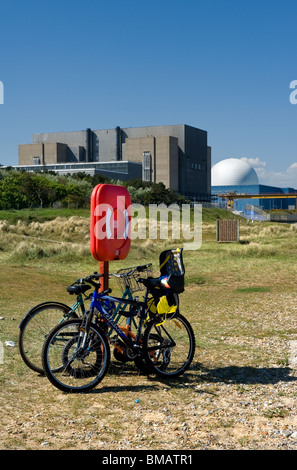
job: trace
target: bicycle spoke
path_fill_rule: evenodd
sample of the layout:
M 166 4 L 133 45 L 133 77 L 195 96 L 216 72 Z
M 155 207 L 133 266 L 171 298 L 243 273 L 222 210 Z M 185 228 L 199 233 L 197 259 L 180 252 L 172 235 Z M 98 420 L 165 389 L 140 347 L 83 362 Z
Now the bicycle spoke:
M 43 373 L 43 369 L 41 359 L 41 355 L 43 344 L 47 336 L 53 327 L 63 320 L 67 314 L 71 311 L 70 307 L 58 305 L 54 303 L 49 303 L 46 305 L 42 305 L 31 313 L 26 316 L 20 327 L 19 340 L 19 349 L 21 356 L 28 367 L 39 373 Z
M 91 325 L 90 332 L 87 338 L 86 346 L 81 345 L 80 319 L 66 322 L 62 325 L 57 327 L 53 330 L 44 344 L 43 353 L 43 365 L 47 376 L 52 383 L 58 388 L 64 391 L 71 392 L 77 392 L 89 390 L 95 387 L 103 378 L 108 368 L 110 356 L 109 347 L 108 343 L 103 333 L 95 325 Z
M 164 377 L 175 377 L 179 376 L 187 370 L 191 363 L 194 355 L 195 345 L 195 337 L 189 322 L 183 316 L 179 315 L 172 319 L 168 320 L 163 324 L 159 326 L 157 319 L 151 321 L 148 325 L 145 333 L 144 344 L 144 348 L 147 361 L 157 375 Z

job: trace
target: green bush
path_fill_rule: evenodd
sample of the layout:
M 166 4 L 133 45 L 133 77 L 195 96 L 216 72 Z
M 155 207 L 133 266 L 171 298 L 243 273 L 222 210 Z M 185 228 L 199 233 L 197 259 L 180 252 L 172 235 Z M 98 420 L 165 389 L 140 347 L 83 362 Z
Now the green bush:
M 175 203 L 187 203 L 186 198 L 165 187 L 164 183 L 150 183 L 144 182 L 140 179 L 131 180 L 127 182 L 110 180 L 102 176 L 98 175 L 91 176 L 83 173 L 72 175 L 59 175 L 52 172 L 36 173 L 21 171 L 10 168 L 0 169 L 0 210 L 35 208 L 61 207 L 68 208 L 88 208 L 90 204 L 91 193 L 96 184 L 107 183 L 124 185 L 129 191 L 133 203 L 138 203 L 143 205 L 164 203 L 168 205 Z

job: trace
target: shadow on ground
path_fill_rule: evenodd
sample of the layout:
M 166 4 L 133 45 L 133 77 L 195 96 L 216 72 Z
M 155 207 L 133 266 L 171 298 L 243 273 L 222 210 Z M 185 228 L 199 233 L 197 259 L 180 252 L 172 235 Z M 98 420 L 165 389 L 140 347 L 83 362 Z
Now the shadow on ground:
M 132 391 L 134 392 L 147 390 L 152 391 L 157 391 L 165 387 L 178 389 L 179 388 L 194 388 L 206 382 L 211 383 L 220 383 L 242 385 L 252 385 L 261 384 L 265 385 L 281 383 L 295 382 L 297 377 L 292 374 L 293 370 L 288 367 L 283 368 L 281 367 L 259 368 L 243 366 L 230 366 L 215 368 L 206 368 L 197 363 L 181 376 L 175 379 L 165 379 L 152 375 L 144 376 L 147 383 L 126 385 L 122 384 L 117 386 L 104 386 L 99 389 L 92 390 L 90 393 L 97 393 L 112 392 L 117 393 L 127 391 Z M 118 366 L 113 364 L 109 373 L 118 376 L 120 383 L 121 377 L 138 374 L 133 366 L 127 364 Z
M 223 382 L 237 384 L 276 384 L 280 382 L 293 382 L 297 380 L 297 377 L 293 375 L 293 370 L 288 367 L 267 367 L 259 368 L 248 366 L 229 366 L 210 369 L 196 365 L 192 370 L 196 370 L 198 374 L 200 369 L 200 376 L 198 375 L 201 381 L 219 382 Z

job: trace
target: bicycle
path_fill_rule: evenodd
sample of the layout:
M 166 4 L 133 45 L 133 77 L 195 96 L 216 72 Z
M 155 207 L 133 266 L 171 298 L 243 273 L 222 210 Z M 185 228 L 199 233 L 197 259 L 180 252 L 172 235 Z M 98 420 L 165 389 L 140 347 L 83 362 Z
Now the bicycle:
M 144 286 L 138 282 L 139 275 L 140 273 L 148 275 L 151 264 L 134 267 L 125 268 L 120 270 L 116 273 L 112 273 L 110 276 L 117 278 L 122 294 L 121 299 L 138 300 L 138 297 L 132 297 L 137 292 L 143 290 Z M 112 302 L 114 309 L 112 318 L 119 324 L 119 320 L 121 316 L 126 317 L 126 323 L 124 327 L 119 326 L 125 333 L 128 337 L 135 338 L 135 333 L 138 327 L 135 317 L 135 307 L 131 304 L 126 312 L 127 303 L 118 302 L 117 308 Z M 110 340 L 114 345 L 114 357 L 121 362 L 125 362 L 130 361 L 129 352 L 121 341 L 114 338 Z M 108 333 L 109 339 L 114 329 L 111 328 Z
M 129 359 L 134 360 L 136 365 L 144 360 L 151 371 L 162 377 L 171 378 L 180 376 L 187 370 L 193 360 L 195 349 L 195 337 L 190 323 L 180 314 L 178 306 L 178 294 L 181 290 L 176 274 L 172 273 L 167 277 L 138 279 L 146 288 L 143 302 L 136 299 L 124 299 L 125 304 L 129 305 L 131 316 L 137 317 L 138 323 L 136 333 L 131 336 L 126 334 L 112 318 L 107 306 L 117 302 L 122 303 L 123 299 L 109 295 L 111 290 L 99 292 L 100 283 L 98 275 L 89 276 L 88 280 L 94 287 L 90 310 L 86 311 L 83 319 L 73 319 L 56 326 L 49 334 L 43 346 L 42 355 L 43 368 L 48 379 L 57 388 L 63 391 L 75 393 L 89 391 L 98 385 L 104 377 L 108 369 L 110 361 L 110 347 L 106 332 L 98 323 L 103 320 L 125 346 L 129 354 Z M 151 307 L 166 294 L 166 289 L 169 289 L 169 300 L 171 304 L 177 303 L 169 312 L 161 313 L 157 310 L 152 312 Z
M 28 311 L 19 324 L 19 330 L 18 343 L 20 355 L 27 366 L 34 371 L 40 374 L 44 373 L 41 360 L 41 353 L 44 340 L 49 332 L 55 325 L 71 318 L 75 318 L 82 317 L 85 312 L 85 305 L 83 297 L 83 292 L 79 292 L 76 301 L 71 307 L 63 303 L 52 301 L 44 302 L 35 306 Z
M 86 310 L 85 302 L 92 297 L 85 293 L 92 287 L 85 283 L 85 279 L 77 279 L 74 283 L 67 287 L 67 292 L 71 295 L 76 295 L 76 301 L 71 307 L 61 302 L 51 301 L 44 302 L 35 306 L 28 311 L 19 324 L 19 330 L 18 343 L 20 355 L 27 366 L 32 370 L 40 374 L 44 374 L 41 358 L 42 347 L 45 339 L 54 326 L 71 318 L 82 318 Z M 114 276 L 120 279 L 124 282 L 125 286 L 123 290 L 123 298 L 132 298 L 132 293 L 136 291 L 132 284 L 129 280 L 129 276 L 133 276 L 135 271 L 143 272 L 149 268 L 152 264 L 149 264 L 121 270 L 117 273 L 111 273 L 110 276 Z M 125 362 L 125 354 L 121 354 L 121 350 L 118 344 L 115 349 L 114 355 L 116 359 Z M 119 303 L 114 312 L 114 316 L 117 316 L 116 321 L 120 321 L 120 315 L 124 313 L 123 307 Z M 132 326 L 131 322 L 127 319 L 126 328 L 128 333 Z M 145 366 L 141 371 L 145 372 Z

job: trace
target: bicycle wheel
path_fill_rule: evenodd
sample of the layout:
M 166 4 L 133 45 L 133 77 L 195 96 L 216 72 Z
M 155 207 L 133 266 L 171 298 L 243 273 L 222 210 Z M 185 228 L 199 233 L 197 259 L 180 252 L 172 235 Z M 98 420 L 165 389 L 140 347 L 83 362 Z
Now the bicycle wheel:
M 56 302 L 46 302 L 35 307 L 30 310 L 23 319 L 19 327 L 20 328 L 18 342 L 20 354 L 25 363 L 29 368 L 38 373 L 43 374 L 41 355 L 43 344 L 48 334 L 54 326 L 65 319 L 78 317 L 70 308 L 70 307 L 64 304 Z
M 95 325 L 91 324 L 90 329 L 86 343 L 82 345 L 83 328 L 81 328 L 82 322 L 81 318 L 67 321 L 55 326 L 45 341 L 42 352 L 42 358 L 43 368 L 48 379 L 55 387 L 65 392 L 77 393 L 88 391 L 96 387 L 106 374 L 110 361 L 110 350 L 108 341 L 103 331 Z
M 160 319 L 154 319 L 149 322 L 144 333 L 144 340 L 143 349 L 145 356 L 147 362 L 152 371 L 161 377 L 177 377 L 183 374 L 189 367 L 193 359 L 195 350 L 195 338 L 193 330 L 187 319 L 180 314 L 169 320 L 160 325 Z
M 139 356 L 137 356 L 134 360 L 135 365 L 141 374 L 148 375 L 152 372 L 153 372 L 150 365 L 149 365 L 145 359 Z
M 134 361 L 135 365 L 141 374 L 147 375 L 152 371 L 144 358 L 142 352 L 141 354 L 141 350 L 138 355 L 134 355 L 130 356 L 125 346 L 121 349 L 121 341 L 119 341 L 118 347 L 114 347 L 114 356 L 117 361 L 123 362 Z M 138 320 L 135 316 L 135 318 L 131 318 L 129 324 L 130 326 L 128 336 L 133 337 L 134 341 L 138 333 L 138 327 L 139 329 Z M 143 334 L 141 336 L 140 343 L 142 346 L 143 338 Z M 125 317 L 125 323 L 127 319 Z M 120 325 L 120 322 L 117 323 Z M 127 336 L 127 331 L 126 334 Z

